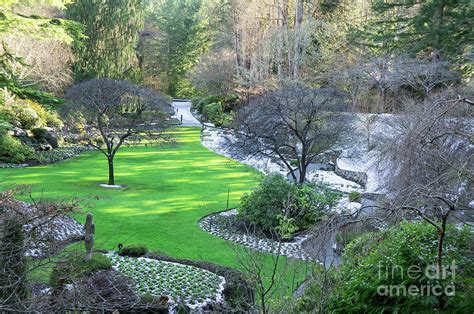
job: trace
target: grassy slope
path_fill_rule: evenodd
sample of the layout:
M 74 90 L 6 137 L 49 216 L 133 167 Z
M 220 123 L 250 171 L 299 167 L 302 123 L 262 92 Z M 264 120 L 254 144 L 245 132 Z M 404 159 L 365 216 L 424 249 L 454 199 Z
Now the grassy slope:
M 170 255 L 183 258 L 207 260 L 235 267 L 235 256 L 226 242 L 201 230 L 197 224 L 199 218 L 209 213 L 224 209 L 226 205 L 227 189 L 230 188 L 230 206 L 236 206 L 241 195 L 254 185 L 258 174 L 255 170 L 222 157 L 201 146 L 199 138 L 200 134 L 198 128 L 182 128 L 177 130 L 178 144 L 171 147 L 147 147 L 123 148 L 116 157 L 116 182 L 128 186 L 123 190 L 108 190 L 98 187 L 99 183 L 106 182 L 107 168 L 106 158 L 96 152 L 90 152 L 74 159 L 52 165 L 19 169 L 0 169 L 0 177 L 7 177 L 1 185 L 20 184 L 30 184 L 36 198 L 43 197 L 57 199 L 76 197 L 86 198 L 85 203 L 95 215 L 96 235 L 96 247 L 114 249 L 117 243 L 144 243 L 154 250 L 159 250 Z M 78 215 L 78 220 L 83 221 L 85 215 Z

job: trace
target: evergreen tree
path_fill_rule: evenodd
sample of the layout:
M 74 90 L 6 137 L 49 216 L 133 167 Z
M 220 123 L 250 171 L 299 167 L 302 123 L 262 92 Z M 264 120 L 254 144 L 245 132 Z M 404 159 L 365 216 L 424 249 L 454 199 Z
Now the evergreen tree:
M 206 48 L 209 41 L 208 33 L 205 26 L 205 21 L 201 20 L 200 12 L 202 0 L 159 0 L 151 17 L 152 23 L 156 25 L 161 35 L 158 44 L 159 49 L 158 52 L 163 60 L 163 70 L 169 83 L 166 89 L 167 93 L 173 96 L 189 96 L 191 86 L 186 77 L 186 73 L 197 63 L 201 54 Z
M 98 77 L 121 78 L 130 79 L 134 81 L 138 80 L 139 76 L 137 67 L 135 46 L 138 42 L 139 32 L 143 27 L 143 19 L 145 4 L 144 0 L 80 0 L 67 5 L 67 13 L 70 18 L 84 24 L 85 29 L 84 33 L 86 37 L 81 46 L 77 47 L 76 55 L 77 59 L 74 68 L 77 78 L 82 79 Z
M 474 20 L 474 10 L 470 0 L 430 0 L 426 1 L 404 0 L 373 0 L 371 17 L 364 27 L 353 34 L 354 41 L 372 48 L 377 51 L 390 52 L 416 53 L 434 54 L 442 58 L 459 62 L 466 49 L 473 39 L 472 26 L 472 20 Z

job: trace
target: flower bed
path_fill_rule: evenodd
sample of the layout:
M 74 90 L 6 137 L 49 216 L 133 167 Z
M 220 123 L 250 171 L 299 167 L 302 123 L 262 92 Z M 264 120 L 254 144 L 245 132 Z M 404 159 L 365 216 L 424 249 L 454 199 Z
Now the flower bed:
M 230 210 L 210 215 L 203 218 L 199 221 L 199 226 L 204 230 L 212 234 L 227 240 L 232 241 L 259 251 L 305 260 L 313 260 L 316 259 L 303 249 L 302 244 L 307 238 L 305 235 L 293 237 L 292 241 L 281 242 L 260 236 L 244 233 L 233 226 L 233 221 L 237 214 L 237 210 L 233 209 Z
M 146 258 L 136 258 L 120 256 L 113 254 L 107 254 L 111 260 L 113 269 L 131 278 L 135 283 L 134 290 L 140 294 L 147 294 L 155 296 L 160 296 L 165 295 L 170 297 L 170 301 L 174 304 L 183 304 L 192 309 L 202 308 L 214 303 L 223 303 L 223 294 L 225 279 L 211 272 L 196 267 Z

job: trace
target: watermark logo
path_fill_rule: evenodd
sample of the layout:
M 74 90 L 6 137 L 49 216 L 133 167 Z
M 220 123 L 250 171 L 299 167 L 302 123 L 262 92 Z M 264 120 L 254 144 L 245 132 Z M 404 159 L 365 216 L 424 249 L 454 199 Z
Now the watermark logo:
M 417 265 L 412 265 L 408 267 L 403 267 L 399 265 L 385 265 L 379 263 L 379 267 L 378 276 L 381 281 L 395 280 L 399 279 L 402 282 L 407 281 L 420 280 L 424 279 L 425 284 L 409 284 L 387 285 L 379 285 L 377 289 L 377 294 L 381 296 L 443 296 L 454 296 L 455 292 L 454 279 L 455 281 L 457 267 L 454 259 L 450 265 L 444 265 L 440 268 L 435 265 L 429 265 L 423 268 Z M 442 280 L 446 284 L 439 284 Z

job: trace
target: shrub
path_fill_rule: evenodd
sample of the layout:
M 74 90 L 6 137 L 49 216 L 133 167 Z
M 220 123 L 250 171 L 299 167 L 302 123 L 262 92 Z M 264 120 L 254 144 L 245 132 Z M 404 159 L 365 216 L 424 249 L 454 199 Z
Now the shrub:
M 48 131 L 46 129 L 42 128 L 34 128 L 30 131 L 32 131 L 34 138 L 39 140 L 44 138 Z
M 203 114 L 203 110 L 205 106 L 212 103 L 216 103 L 221 101 L 222 100 L 221 97 L 214 95 L 209 96 L 204 98 L 197 98 L 193 99 L 192 103 L 193 109 L 195 109 L 199 114 Z
M 271 174 L 263 179 L 259 186 L 249 194 L 245 194 L 242 198 L 238 216 L 248 222 L 256 224 L 268 231 L 275 231 L 283 237 L 289 237 L 289 233 L 292 233 L 309 228 L 321 218 L 325 211 L 329 210 L 336 200 L 341 195 L 324 187 L 311 184 L 304 184 L 300 185 L 290 181 L 278 174 Z
M 139 257 L 144 255 L 148 253 L 148 249 L 145 245 L 141 244 L 131 244 L 125 246 L 120 250 L 119 255 L 124 256 L 135 257 Z
M 42 124 L 39 116 L 37 112 L 32 108 L 28 106 L 25 106 L 21 103 L 16 103 L 13 107 L 13 112 L 14 110 L 16 120 L 17 120 L 20 127 L 24 129 L 31 129 Z
M 58 128 L 62 126 L 63 124 L 57 112 L 52 110 L 49 110 L 45 108 L 40 104 L 30 100 L 24 100 L 23 102 L 37 112 L 37 113 L 40 118 L 40 125 L 43 126 L 47 126 L 53 128 Z
M 0 118 L 0 136 L 6 135 L 8 131 L 12 128 L 12 125 L 6 120 L 2 119 L 1 115 Z
M 211 121 L 216 121 L 220 119 L 220 115 L 223 114 L 223 110 L 222 105 L 220 102 L 214 102 L 216 103 L 211 103 L 204 106 L 202 110 L 202 115 L 207 119 Z
M 30 147 L 21 143 L 18 139 L 6 134 L 2 134 L 4 135 L 0 135 L 0 161 L 8 163 L 20 163 L 26 160 L 33 158 L 35 154 L 34 150 Z
M 348 196 L 348 200 L 351 202 L 356 202 L 360 201 L 362 194 L 358 192 L 354 191 L 350 192 Z
M 62 126 L 62 122 L 57 112 L 53 110 L 49 110 L 39 103 L 29 99 L 23 99 L 6 94 L 2 95 L 0 93 L 0 118 L 16 126 L 28 130 L 37 127 L 44 127 L 46 126 L 54 128 L 58 128 Z
M 237 95 L 230 95 L 226 97 L 213 95 L 203 98 L 196 98 L 192 99 L 192 108 L 202 115 L 203 119 L 204 119 L 213 123 L 217 126 L 221 126 L 228 127 L 232 124 L 234 116 L 233 113 L 234 108 L 238 102 L 239 98 Z
M 13 111 L 11 107 L 8 107 L 3 104 L 0 104 L 0 119 L 6 121 L 13 124 L 16 119 L 15 114 Z
M 331 307 L 334 312 L 343 312 L 348 309 L 357 312 L 430 312 L 435 309 L 454 310 L 462 312 L 472 306 L 472 290 L 469 290 L 469 282 L 474 274 L 472 263 L 469 258 L 469 237 L 473 235 L 466 229 L 460 230 L 452 225 L 448 228 L 444 242 L 443 265 L 450 266 L 454 260 L 456 264 L 455 272 L 448 268 L 446 278 L 431 278 L 426 275 L 426 270 L 436 264 L 437 248 L 437 230 L 431 225 L 425 222 L 404 222 L 383 232 L 365 234 L 352 242 L 347 246 L 342 259 L 340 274 L 340 282 L 331 298 Z M 420 290 L 429 285 L 438 285 L 444 293 L 446 286 L 454 285 L 456 295 L 437 297 L 432 291 L 418 294 L 392 293 L 386 296 L 380 293 L 380 287 L 399 287 L 403 288 L 416 287 Z M 408 271 L 414 267 L 418 267 L 422 271 L 408 276 Z
M 56 288 L 68 283 L 72 282 L 76 279 L 86 275 L 88 275 L 99 270 L 104 270 L 111 269 L 112 265 L 108 257 L 99 253 L 93 253 L 91 261 L 87 262 L 84 260 L 85 256 L 84 252 L 79 253 L 75 252 L 65 256 L 65 258 L 55 266 L 52 272 L 50 280 L 51 285 Z
M 47 130 L 43 128 L 35 128 L 31 130 L 35 139 L 41 142 L 45 142 L 49 144 L 54 148 L 58 148 L 58 139 L 51 133 Z

